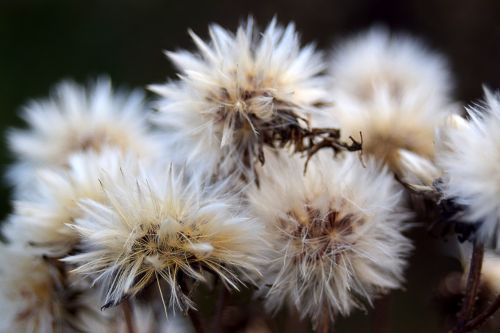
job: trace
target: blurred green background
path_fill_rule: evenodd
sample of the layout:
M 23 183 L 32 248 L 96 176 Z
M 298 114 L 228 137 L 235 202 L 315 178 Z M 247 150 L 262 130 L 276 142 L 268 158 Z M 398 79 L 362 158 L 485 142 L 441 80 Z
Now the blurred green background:
M 218 0 L 150 1 L 112 0 L 104 1 L 0 0 L 0 132 L 4 133 L 7 128 L 22 124 L 16 113 L 27 99 L 46 96 L 53 85 L 64 78 L 72 78 L 83 83 L 99 74 L 108 73 L 116 84 L 132 87 L 141 87 L 173 76 L 173 69 L 163 55 L 162 50 L 193 47 L 186 32 L 189 27 L 202 36 L 207 36 L 207 23 L 216 22 L 232 30 L 251 13 L 260 25 L 265 25 L 275 14 L 282 23 L 294 20 L 305 42 L 316 41 L 320 47 L 327 48 L 334 42 L 352 33 L 377 23 L 421 37 L 429 45 L 447 56 L 456 79 L 456 99 L 467 103 L 480 97 L 482 83 L 500 89 L 500 1 L 426 1 L 366 0 L 336 1 L 310 0 L 306 1 L 290 0 L 267 1 L 263 0 L 244 1 Z M 436 296 L 440 280 L 448 269 L 458 267 L 456 262 L 444 255 L 438 255 L 442 241 L 428 237 L 424 229 L 416 229 L 413 235 L 417 248 L 408 273 L 407 290 L 394 293 L 387 307 L 390 319 L 387 323 L 377 326 L 376 332 L 444 332 Z M 338 321 L 337 332 L 370 332 L 377 314 L 358 312 L 354 316 Z M 1 186 L 0 215 L 5 216 L 9 209 L 8 189 Z M 2 169 L 11 160 L 2 138 L 0 142 L 0 162 Z

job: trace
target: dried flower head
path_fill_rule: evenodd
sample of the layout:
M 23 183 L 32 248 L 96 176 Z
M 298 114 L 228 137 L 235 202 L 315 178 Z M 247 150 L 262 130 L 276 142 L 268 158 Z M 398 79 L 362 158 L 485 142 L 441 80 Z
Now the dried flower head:
M 344 159 L 336 160 L 322 154 L 312 159 L 305 178 L 302 173 L 304 161 L 298 158 L 291 159 L 277 158 L 266 163 L 261 173 L 261 187 L 250 189 L 249 200 L 253 211 L 267 226 L 269 234 L 274 235 L 272 242 L 274 251 L 269 255 L 272 259 L 263 272 L 271 286 L 265 295 L 267 308 L 278 310 L 285 302 L 295 306 L 304 317 L 309 315 L 316 323 L 322 315 L 347 314 L 354 308 L 363 307 L 363 303 L 370 303 L 378 295 L 401 286 L 406 259 L 411 247 L 410 241 L 401 234 L 408 226 L 404 223 L 409 215 L 400 207 L 401 192 L 397 191 L 393 180 L 386 170 L 379 168 L 369 159 L 365 169 L 354 155 L 346 155 Z
M 465 206 L 465 211 L 463 216 L 464 222 L 477 226 L 480 239 L 485 243 L 494 242 L 498 248 L 500 244 L 500 205 L 499 201 L 500 195 L 500 97 L 485 89 L 485 103 L 481 105 L 474 105 L 467 108 L 470 119 L 467 125 L 463 125 L 456 128 L 449 128 L 441 144 L 444 148 L 440 154 L 438 161 L 444 172 L 444 183 L 442 187 L 445 198 L 451 199 L 461 205 Z
M 73 286 L 68 282 L 66 276 L 59 263 L 41 257 L 28 255 L 5 245 L 0 246 L 0 332 L 52 333 L 109 332 L 113 318 L 114 312 L 102 313 L 98 308 L 94 291 Z
M 337 97 L 338 108 L 334 115 L 338 117 L 340 126 L 343 130 L 342 134 L 357 137 L 361 134 L 363 139 L 363 154 L 371 155 L 386 163 L 394 172 L 398 173 L 402 172 L 401 159 L 401 150 L 406 150 L 425 158 L 430 159 L 434 158 L 434 134 L 439 122 L 438 111 L 432 108 L 428 108 L 412 100 L 412 96 L 395 104 L 386 91 L 381 91 L 376 94 L 374 102 L 369 106 L 352 99 Z
M 133 152 L 139 156 L 148 156 L 157 150 L 158 144 L 152 135 L 148 133 L 149 128 L 147 122 L 143 94 L 138 91 L 129 92 L 121 91 L 114 91 L 109 80 L 104 77 L 87 89 L 72 82 L 64 82 L 59 84 L 54 91 L 53 96 L 49 99 L 33 101 L 25 107 L 23 116 L 30 128 L 22 130 L 12 130 L 9 134 L 8 140 L 10 149 L 18 161 L 11 169 L 9 173 L 10 182 L 18 187 L 22 184 L 30 184 L 37 168 L 43 167 L 66 166 L 69 158 L 73 153 L 88 151 L 100 152 L 103 148 L 112 147 Z
M 30 252 L 58 257 L 69 253 L 79 241 L 79 235 L 71 226 L 77 218 L 82 215 L 82 211 L 78 204 L 79 200 L 86 198 L 101 202 L 106 198 L 100 182 L 100 176 L 104 170 L 110 178 L 119 176 L 121 168 L 125 167 L 131 172 L 138 167 L 136 158 L 129 154 L 124 158 L 119 150 L 107 149 L 100 154 L 90 151 L 69 156 L 67 168 L 46 169 L 38 171 L 30 193 L 14 203 L 14 211 L 3 231 L 7 238 L 17 246 Z
M 435 99 L 447 103 L 452 89 L 451 77 L 446 60 L 439 55 L 431 51 L 417 39 L 401 34 L 393 34 L 381 27 L 375 27 L 367 31 L 351 38 L 334 47 L 329 68 L 335 89 L 342 91 L 356 99 L 369 103 L 373 100 L 378 89 L 386 90 L 392 99 L 398 99 L 409 93 L 417 95 L 424 99 Z
M 81 205 L 86 214 L 76 221 L 75 228 L 82 238 L 81 253 L 68 257 L 65 261 L 76 265 L 74 272 L 92 277 L 95 282 L 101 282 L 106 290 L 104 307 L 114 306 L 127 297 L 136 295 L 148 285 L 157 281 L 160 294 L 164 295 L 159 280 L 164 280 L 170 290 L 170 301 L 164 307 L 183 308 L 193 305 L 179 285 L 180 279 L 191 278 L 197 281 L 205 281 L 203 273 L 209 271 L 217 275 L 229 287 L 236 288 L 242 277 L 247 278 L 256 273 L 261 251 L 261 227 L 254 221 L 239 213 L 239 204 L 227 191 L 223 193 L 225 186 L 206 187 L 197 177 L 186 182 L 182 174 L 162 168 L 142 168 L 139 175 L 122 170 L 121 178 L 111 180 L 103 174 L 102 181 L 108 204 L 104 204 L 91 200 L 83 200 Z
M 336 104 L 328 116 L 334 119 L 326 123 L 336 123 L 341 128 L 344 139 L 350 136 L 357 138 L 362 134 L 363 142 L 363 152 L 368 155 L 372 155 L 388 164 L 390 168 L 400 176 L 408 172 L 402 154 L 402 150 L 408 151 L 432 162 L 434 155 L 435 130 L 452 108 L 450 101 L 450 76 L 445 62 L 441 57 L 430 52 L 416 40 L 403 36 L 391 36 L 385 30 L 373 29 L 335 48 L 331 58 L 330 74 L 332 79 L 331 92 Z
M 2 245 L 0 259 L 2 262 L 0 274 L 0 286 L 1 290 L 0 295 L 2 299 L 0 303 L 1 309 L 0 332 L 7 332 L 49 332 L 53 332 L 54 322 L 60 322 L 61 303 L 55 302 L 55 297 L 54 285 L 52 277 L 52 273 L 49 266 L 40 258 L 23 255 L 14 252 Z
M 324 78 L 320 75 L 325 66 L 311 44 L 301 48 L 293 23 L 281 28 L 274 19 L 263 33 L 259 33 L 255 27 L 250 19 L 246 25 L 239 27 L 235 35 L 215 24 L 210 27 L 210 42 L 206 43 L 193 33 L 190 33 L 198 49 L 197 53 L 182 51 L 166 53 L 180 72 L 180 80 L 150 87 L 162 97 L 158 102 L 159 112 L 155 118 L 159 125 L 169 130 L 167 139 L 179 152 L 178 156 L 190 165 L 196 163 L 208 170 L 208 174 L 215 174 L 222 178 L 231 173 L 252 174 L 255 162 L 264 160 L 263 147 L 302 142 L 301 131 L 308 127 L 308 117 L 328 100 L 324 87 Z

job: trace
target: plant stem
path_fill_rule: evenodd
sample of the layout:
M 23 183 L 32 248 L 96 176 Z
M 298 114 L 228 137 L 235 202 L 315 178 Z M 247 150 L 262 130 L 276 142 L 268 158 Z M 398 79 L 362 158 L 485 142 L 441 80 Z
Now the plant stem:
M 327 333 L 331 332 L 330 329 L 330 319 L 328 307 L 325 305 L 323 308 L 323 312 L 318 326 L 317 333 Z
M 200 333 L 205 333 L 205 329 L 202 323 L 202 321 L 198 311 L 194 309 L 190 308 L 187 311 L 188 316 L 189 316 L 193 326 L 195 330 L 195 332 Z M 184 275 L 180 275 L 178 280 L 182 291 L 184 294 L 189 295 L 189 289 L 187 285 L 187 282 Z
M 222 316 L 224 312 L 224 308 L 226 305 L 226 301 L 229 296 L 229 293 L 226 287 L 223 283 L 220 283 L 220 288 L 217 299 L 217 302 L 215 306 L 215 311 L 214 318 L 212 324 L 212 328 L 213 332 L 222 332 Z
M 129 300 L 125 299 L 122 303 L 122 308 L 124 315 L 126 327 L 126 332 L 129 333 L 133 333 L 135 332 L 133 320 L 133 311 Z
M 484 254 L 484 246 L 476 237 L 474 240 L 472 256 L 471 255 L 470 265 L 465 294 L 461 310 L 460 311 L 457 316 L 457 323 L 452 332 L 455 333 L 461 333 L 466 332 L 466 324 L 472 316 L 475 303 L 479 288 L 480 283 L 481 271 Z
M 481 313 L 474 318 L 472 319 L 466 324 L 465 329 L 466 331 L 470 331 L 474 330 L 478 328 L 486 322 L 500 307 L 500 295 L 498 295 L 492 303 Z

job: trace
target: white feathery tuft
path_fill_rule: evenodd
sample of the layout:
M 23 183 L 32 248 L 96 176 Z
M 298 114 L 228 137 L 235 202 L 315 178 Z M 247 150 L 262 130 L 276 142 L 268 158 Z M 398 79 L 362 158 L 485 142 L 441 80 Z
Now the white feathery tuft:
M 423 99 L 434 100 L 439 103 L 447 102 L 452 90 L 452 80 L 446 59 L 432 51 L 416 38 L 402 34 L 393 34 L 381 27 L 374 27 L 335 46 L 331 56 L 330 73 L 334 81 L 335 88 L 355 98 L 369 103 L 378 89 L 386 90 L 394 99 L 410 93 L 418 95 Z
M 53 322 L 59 322 L 62 305 L 55 296 L 52 274 L 49 266 L 40 258 L 29 256 L 16 251 L 2 244 L 0 248 L 1 253 L 0 258 L 0 318 L 0 332 L 35 332 L 48 333 L 53 332 Z
M 331 79 L 330 90 L 336 104 L 326 116 L 316 119 L 315 123 L 338 125 L 341 129 L 342 137 L 346 140 L 351 136 L 359 140 L 363 139 L 363 153 L 374 156 L 385 163 L 401 177 L 410 171 L 405 169 L 406 163 L 401 160 L 401 150 L 408 151 L 428 160 L 427 164 L 433 164 L 435 149 L 434 145 L 436 129 L 440 126 L 445 116 L 453 111 L 454 107 L 451 103 L 451 79 L 446 62 L 441 56 L 431 52 L 417 40 L 403 35 L 391 35 L 386 30 L 374 28 L 339 45 L 332 51 L 329 71 Z
M 102 283 L 106 291 L 104 302 L 105 307 L 117 305 L 126 297 L 136 295 L 149 284 L 156 281 L 161 296 L 167 292 L 169 299 L 164 303 L 167 308 L 185 308 L 194 306 L 180 286 L 179 279 L 191 278 L 197 281 L 205 281 L 204 271 L 208 270 L 216 274 L 227 287 L 238 289 L 238 285 L 259 274 L 257 266 L 261 259 L 263 230 L 258 223 L 245 215 L 238 200 L 227 191 L 225 186 L 215 185 L 209 187 L 197 179 L 186 180 L 182 172 L 177 172 L 172 168 L 143 167 L 139 174 L 123 169 L 119 178 L 110 178 L 103 174 L 102 183 L 106 198 L 105 204 L 90 200 L 81 200 L 81 206 L 85 214 L 77 220 L 74 227 L 82 239 L 81 253 L 68 257 L 65 262 L 76 265 L 75 273 L 91 277 L 95 283 Z M 160 281 L 164 281 L 168 287 L 167 291 L 161 289 Z
M 259 171 L 261 178 L 260 189 L 256 186 L 249 191 L 249 202 L 254 213 L 266 226 L 272 238 L 273 250 L 269 255 L 272 259 L 263 271 L 267 284 L 272 286 L 263 290 L 268 308 L 276 311 L 285 303 L 295 306 L 303 317 L 310 316 L 316 324 L 323 314 L 329 314 L 331 318 L 338 313 L 346 315 L 354 308 L 361 308 L 367 303 L 371 305 L 375 297 L 391 289 L 400 288 L 403 281 L 403 271 L 406 266 L 406 259 L 412 246 L 410 240 L 401 234 L 408 226 L 409 213 L 401 207 L 402 193 L 397 188 L 394 181 L 386 169 L 377 167 L 373 160 L 369 159 L 365 168 L 353 154 L 345 155 L 343 159 L 335 160 L 329 155 L 321 154 L 312 159 L 304 177 L 303 172 L 304 159 L 280 157 L 270 159 Z
M 477 225 L 479 238 L 486 243 L 493 242 L 496 247 L 500 247 L 500 96 L 485 89 L 485 104 L 471 105 L 467 110 L 470 120 L 467 124 L 448 128 L 441 144 L 443 148 L 438 157 L 439 166 L 443 169 L 444 175 L 443 191 L 445 196 L 466 207 L 466 211 L 463 219 L 467 222 Z
M 148 157 L 161 150 L 158 140 L 148 124 L 146 108 L 143 94 L 138 91 L 114 91 L 109 79 L 101 78 L 88 88 L 80 86 L 73 82 L 62 82 L 55 89 L 51 98 L 40 100 L 35 100 L 25 106 L 23 116 L 29 128 L 11 130 L 8 136 L 9 148 L 18 161 L 8 172 L 8 177 L 11 184 L 18 188 L 24 184 L 29 186 L 37 169 L 47 167 L 66 166 L 70 156 L 75 153 L 89 151 L 99 152 L 106 147 L 114 147 L 123 151 L 132 152 L 141 157 Z
M 104 170 L 109 177 L 118 178 L 125 167 L 130 172 L 138 170 L 138 163 L 136 157 L 130 154 L 123 157 L 123 153 L 115 149 L 105 149 L 99 154 L 93 151 L 75 154 L 69 157 L 68 164 L 65 168 L 58 168 L 39 170 L 32 185 L 32 191 L 18 200 L 14 202 L 14 210 L 3 230 L 5 235 L 15 246 L 31 253 L 48 255 L 52 257 L 63 256 L 73 249 L 79 241 L 79 235 L 71 226 L 83 213 L 78 203 L 81 199 L 91 199 L 98 202 L 105 201 L 105 196 L 101 182 L 101 176 Z
M 156 105 L 159 111 L 154 117 L 155 123 L 165 129 L 166 140 L 177 153 L 174 157 L 189 166 L 197 165 L 197 169 L 222 179 L 231 174 L 237 179 L 241 174 L 248 177 L 253 176 L 254 164 L 262 159 L 262 144 L 271 144 L 271 133 L 297 123 L 304 127 L 312 113 L 319 112 L 320 106 L 330 100 L 324 88 L 325 79 L 321 74 L 326 67 L 313 45 L 300 46 L 298 35 L 293 24 L 282 27 L 273 20 L 262 34 L 258 32 L 250 18 L 246 24 L 239 27 L 236 33 L 232 33 L 214 24 L 209 29 L 210 41 L 206 42 L 191 32 L 197 52 L 181 51 L 166 53 L 180 72 L 179 80 L 151 86 L 152 90 L 161 96 Z
M 120 333 L 112 329 L 118 321 L 117 312 L 111 311 L 104 313 L 100 311 L 96 290 L 70 280 L 68 276 L 61 270 L 60 263 L 38 256 L 30 255 L 8 245 L 1 244 L 0 249 L 0 332 L 59 333 L 67 333 L 89 332 L 102 333 Z

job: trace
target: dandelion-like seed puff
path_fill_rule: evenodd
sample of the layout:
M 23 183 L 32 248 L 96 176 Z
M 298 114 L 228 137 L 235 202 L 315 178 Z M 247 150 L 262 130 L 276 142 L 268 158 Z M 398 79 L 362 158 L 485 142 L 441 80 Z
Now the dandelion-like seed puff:
M 329 155 L 320 155 L 312 160 L 305 176 L 302 175 L 304 160 L 297 158 L 292 159 L 278 158 L 268 161 L 261 172 L 261 185 L 250 190 L 249 197 L 250 204 L 257 217 L 265 223 L 270 234 L 275 236 L 270 240 L 275 249 L 269 255 L 272 259 L 263 272 L 270 289 L 262 289 L 269 310 L 279 310 L 285 302 L 296 307 L 303 317 L 310 316 L 316 325 L 322 316 L 347 315 L 354 308 L 361 308 L 367 303 L 371 305 L 374 297 L 401 286 L 407 256 L 411 248 L 411 243 L 402 233 L 407 227 L 408 213 L 401 208 L 401 193 L 395 189 L 394 181 L 387 171 L 379 168 L 369 158 L 365 169 L 355 156 L 349 155 L 340 160 L 332 160 Z
M 333 78 L 335 88 L 344 92 L 357 99 L 370 103 L 378 89 L 386 89 L 392 97 L 396 99 L 410 93 L 418 95 L 422 98 L 434 99 L 435 101 L 448 102 L 452 88 L 452 81 L 446 60 L 441 56 L 433 52 L 416 38 L 402 34 L 393 34 L 381 27 L 375 27 L 334 46 L 329 65 L 329 71 Z
M 10 149 L 18 161 L 9 171 L 9 181 L 18 188 L 25 184 L 29 186 L 37 169 L 47 167 L 66 166 L 69 158 L 72 154 L 87 151 L 99 152 L 108 147 L 112 147 L 128 152 L 132 152 L 141 157 L 147 157 L 161 150 L 157 141 L 146 121 L 147 114 L 143 94 L 138 91 L 129 92 L 123 91 L 114 91 L 108 78 L 101 78 L 93 85 L 87 89 L 72 82 L 63 82 L 58 85 L 49 99 L 35 100 L 28 104 L 24 109 L 23 117 L 28 125 L 27 129 L 19 129 L 11 130 L 8 137 L 8 141 Z
M 97 293 L 91 289 L 71 286 L 60 264 L 41 257 L 28 254 L 19 251 L 11 246 L 1 244 L 0 250 L 0 332 L 52 333 L 91 332 L 102 333 L 115 331 L 109 329 L 117 318 L 115 312 L 111 311 L 105 314 L 99 311 Z
M 163 300 L 165 293 L 159 280 L 165 280 L 171 298 L 163 306 L 183 309 L 194 306 L 179 284 L 179 279 L 191 278 L 198 281 L 205 281 L 204 271 L 210 271 L 217 275 L 227 287 L 238 288 L 238 283 L 251 279 L 258 273 L 257 267 L 262 249 L 262 229 L 256 222 L 240 213 L 238 202 L 228 193 L 220 192 L 227 187 L 205 187 L 203 182 L 193 178 L 187 183 L 181 173 L 161 168 L 155 171 L 144 168 L 138 177 L 123 168 L 122 179 L 108 179 L 105 174 L 101 177 L 108 204 L 103 204 L 90 200 L 84 200 L 81 205 L 86 214 L 76 221 L 75 227 L 82 239 L 81 253 L 67 258 L 66 262 L 77 265 L 75 272 L 92 278 L 103 285 L 105 292 L 104 307 L 114 306 L 127 297 L 136 295 L 147 285 L 156 281 Z
M 423 177 L 422 182 L 425 183 L 436 175 L 436 169 L 433 165 L 435 149 L 434 145 L 436 129 L 441 125 L 444 119 L 454 108 L 450 101 L 451 81 L 446 61 L 439 55 L 431 52 L 417 40 L 403 35 L 391 35 L 383 29 L 374 28 L 335 47 L 331 57 L 329 72 L 332 80 L 330 89 L 336 105 L 329 114 L 330 120 L 342 129 L 342 136 L 346 138 L 350 136 L 357 138 L 362 134 L 364 154 L 374 156 L 385 163 L 401 178 L 415 170 L 411 168 L 417 166 L 417 178 Z
M 59 321 L 58 315 L 60 315 L 61 308 L 61 304 L 55 301 L 53 280 L 49 266 L 45 264 L 41 258 L 37 258 L 25 255 L 21 255 L 2 245 L 0 259 L 2 262 L 0 274 L 0 285 L 1 309 L 0 332 L 51 332 L 54 327 L 53 322 Z
M 3 230 L 8 240 L 24 251 L 56 257 L 63 256 L 70 252 L 79 241 L 79 235 L 71 226 L 77 218 L 83 214 L 78 202 L 83 198 L 101 202 L 105 200 L 105 195 L 100 182 L 100 174 L 105 169 L 109 177 L 119 177 L 122 168 L 126 168 L 130 172 L 138 170 L 138 162 L 134 155 L 126 155 L 115 149 L 105 149 L 99 154 L 92 151 L 75 154 L 69 157 L 67 167 L 61 168 L 39 170 L 32 185 L 31 193 L 14 202 L 14 211 Z
M 274 19 L 261 35 L 254 26 L 250 19 L 247 24 L 238 28 L 235 35 L 215 24 L 210 27 L 210 42 L 205 42 L 193 33 L 191 35 L 198 49 L 197 54 L 186 51 L 166 52 L 179 71 L 180 80 L 152 86 L 152 90 L 161 96 L 158 105 L 159 112 L 154 118 L 157 124 L 167 130 L 167 141 L 173 145 L 178 157 L 189 165 L 197 164 L 220 178 L 230 174 L 252 175 L 256 161 L 264 162 L 263 145 L 270 146 L 301 142 L 302 138 L 296 133 L 307 127 L 310 114 L 318 111 L 329 99 L 324 88 L 324 79 L 321 74 L 325 67 L 320 56 L 311 44 L 301 48 L 298 37 L 293 24 L 281 28 Z
M 485 103 L 471 106 L 467 109 L 470 121 L 454 128 L 450 126 L 443 138 L 441 144 L 443 148 L 439 156 L 438 162 L 444 172 L 442 189 L 445 197 L 453 200 L 466 207 L 463 220 L 477 227 L 480 240 L 485 243 L 493 243 L 496 247 L 500 247 L 500 117 L 500 96 L 485 89 Z

